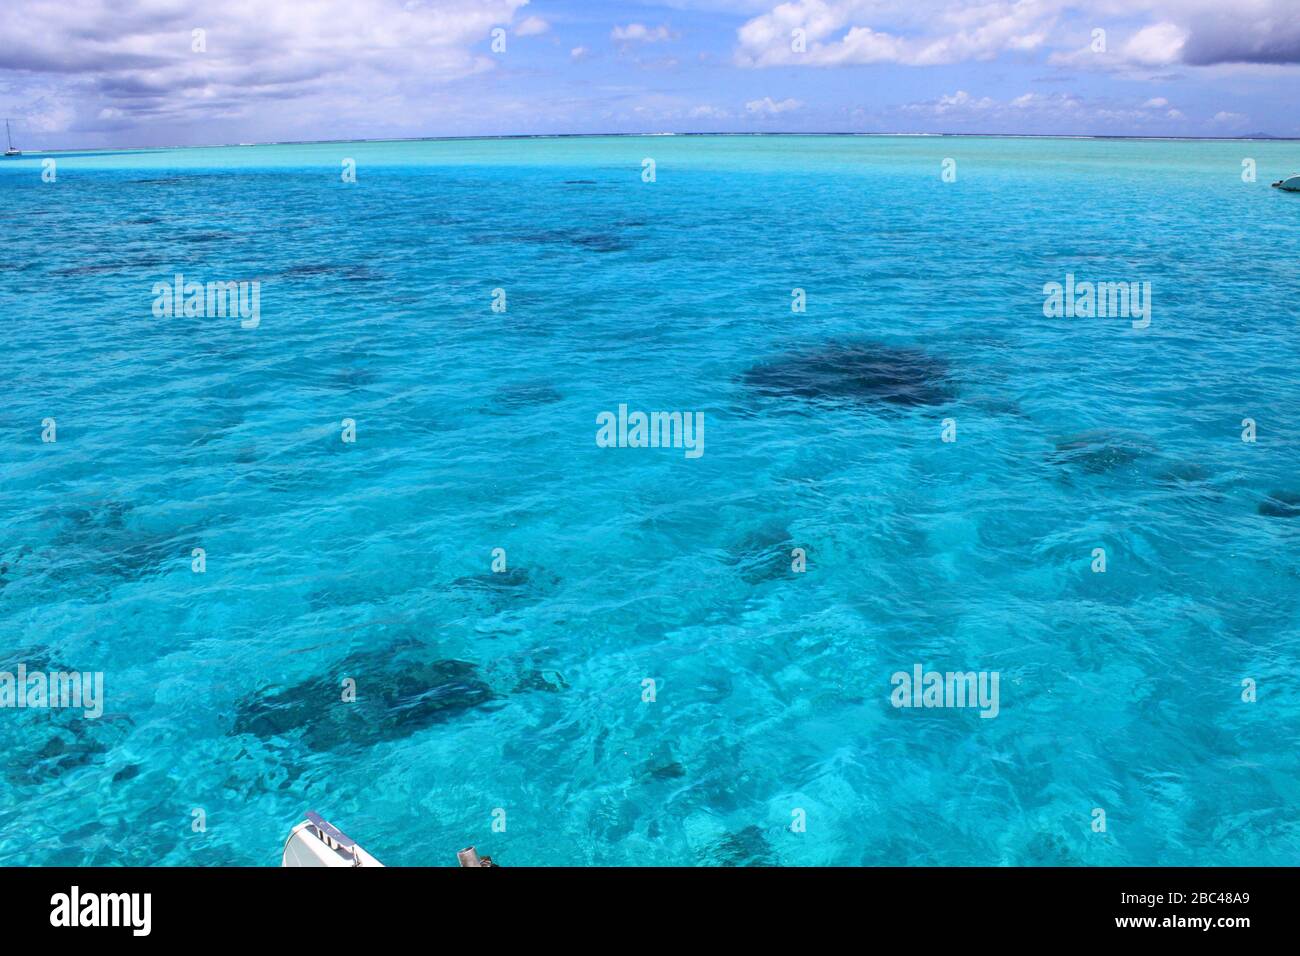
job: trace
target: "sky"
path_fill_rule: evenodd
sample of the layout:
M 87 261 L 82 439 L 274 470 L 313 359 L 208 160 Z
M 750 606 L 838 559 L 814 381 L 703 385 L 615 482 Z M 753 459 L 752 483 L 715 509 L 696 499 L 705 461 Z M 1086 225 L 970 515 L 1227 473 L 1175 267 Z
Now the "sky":
M 917 132 L 1185 136 L 1300 135 L 1300 0 L 655 0 L 134 0 L 0 0 L 0 115 L 11 117 L 15 144 L 25 149 L 559 133 L 726 132 Z

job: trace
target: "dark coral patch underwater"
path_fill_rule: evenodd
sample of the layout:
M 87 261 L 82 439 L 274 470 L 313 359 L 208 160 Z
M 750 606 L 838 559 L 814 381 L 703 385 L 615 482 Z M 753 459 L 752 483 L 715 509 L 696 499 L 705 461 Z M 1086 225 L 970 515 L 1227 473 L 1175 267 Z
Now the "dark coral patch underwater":
M 452 659 L 422 660 L 415 650 L 385 649 L 356 653 L 330 668 L 330 672 L 284 688 L 266 688 L 237 702 L 231 735 L 251 734 L 261 738 L 296 737 L 311 750 L 326 751 L 368 746 L 409 736 L 417 731 L 447 721 L 490 703 L 496 696 L 474 663 Z M 344 701 L 345 679 L 355 681 L 355 700 Z
M 816 348 L 791 352 L 749 368 L 741 378 L 746 386 L 764 395 L 816 401 L 861 403 L 903 407 L 944 405 L 956 396 L 948 364 L 919 349 L 860 342 L 831 342 Z
M 84 706 L 27 708 L 8 711 L 6 723 L 0 727 L 0 745 L 6 756 L 2 777 L 14 786 L 40 786 L 72 772 L 105 764 L 135 725 L 127 715 L 106 713 L 96 718 L 86 718 L 91 702 L 83 699 Z M 29 674 L 71 673 L 76 671 L 46 646 L 38 645 L 0 656 L 0 671 L 15 675 L 21 663 Z
M 1093 430 L 1064 438 L 1057 442 L 1054 450 L 1048 457 L 1051 463 L 1093 474 L 1101 474 L 1123 469 L 1158 454 L 1158 449 L 1151 442 L 1140 435 L 1102 430 Z
M 559 577 L 545 570 L 513 567 L 501 572 L 484 572 L 476 575 L 460 577 L 451 582 L 450 587 L 453 593 L 470 600 L 484 604 L 495 613 L 536 603 L 544 600 L 557 589 L 561 582 Z
M 1288 518 L 1300 517 L 1300 492 L 1278 491 L 1273 491 L 1258 505 L 1258 514 L 1271 517 Z

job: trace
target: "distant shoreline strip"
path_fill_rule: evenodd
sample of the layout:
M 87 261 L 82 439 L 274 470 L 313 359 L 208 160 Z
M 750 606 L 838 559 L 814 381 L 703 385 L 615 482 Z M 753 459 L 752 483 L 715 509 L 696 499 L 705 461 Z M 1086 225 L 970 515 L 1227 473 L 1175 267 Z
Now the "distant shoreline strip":
M 678 137 L 758 137 L 932 138 L 1046 139 L 1199 142 L 1300 142 L 1300 137 L 1259 136 L 1215 137 L 1180 136 L 1135 136 L 1092 134 L 977 133 L 955 132 L 931 133 L 896 132 L 789 132 L 667 132 L 513 134 L 290 141 L 273 141 L 257 143 L 239 143 L 151 146 L 72 147 L 54 149 L 23 149 L 23 157 L 64 153 L 150 151 L 190 149 L 218 149 L 255 147 L 436 142 L 460 142 L 516 140 Z

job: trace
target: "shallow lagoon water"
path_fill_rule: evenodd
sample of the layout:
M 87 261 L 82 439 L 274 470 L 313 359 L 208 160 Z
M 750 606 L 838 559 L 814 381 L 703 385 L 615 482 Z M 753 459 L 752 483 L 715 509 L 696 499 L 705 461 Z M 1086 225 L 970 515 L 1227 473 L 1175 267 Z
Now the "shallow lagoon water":
M 105 673 L 106 716 L 91 722 L 66 712 L 0 711 L 0 863 L 275 864 L 288 829 L 315 808 L 389 865 L 447 863 L 470 842 L 503 864 L 1287 864 L 1300 852 L 1300 700 L 1294 679 L 1300 654 L 1300 449 L 1296 440 L 1300 199 L 1266 186 L 1300 164 L 1295 143 L 837 137 L 658 137 L 334 144 L 57 155 L 58 182 L 42 183 L 38 155 L 0 164 L 0 308 L 11 334 L 0 361 L 0 657 Z M 892 709 L 890 675 L 914 666 L 1001 672 L 1000 712 Z M 595 447 L 596 415 L 618 407 L 705 412 L 706 452 Z M 197 280 L 260 280 L 262 322 L 154 317 L 152 287 L 179 272 Z M 1045 319 L 1042 286 L 1066 277 L 1152 283 L 1151 328 L 1116 318 Z M 867 372 L 822 374 L 825 355 L 869 356 Z M 357 680 L 358 705 L 324 696 L 347 676 Z M 1242 157 L 1259 161 L 1258 183 L 1240 181 Z M 191 573 L 191 548 L 207 550 L 207 573 Z M 358 183 L 340 182 L 342 159 L 356 159 Z M 1258 702 L 1241 702 L 1242 678 L 1258 681 Z M 807 549 L 807 573 L 790 572 L 794 547 Z M 492 574 L 492 549 L 505 548 L 509 572 Z M 1107 573 L 1090 571 L 1094 547 L 1107 549 Z M 339 440 L 343 418 L 357 421 L 356 444 Z M 43 419 L 57 420 L 57 443 L 41 443 Z M 807 312 L 790 311 L 793 288 L 807 290 Z M 1258 422 L 1258 442 L 1240 440 L 1245 417 Z M 508 311 L 492 312 L 492 289 L 507 290 Z M 945 418 L 957 421 L 957 442 L 939 441 Z M 644 157 L 656 159 L 656 183 L 641 182 Z M 806 811 L 807 833 L 790 832 L 794 809 Z

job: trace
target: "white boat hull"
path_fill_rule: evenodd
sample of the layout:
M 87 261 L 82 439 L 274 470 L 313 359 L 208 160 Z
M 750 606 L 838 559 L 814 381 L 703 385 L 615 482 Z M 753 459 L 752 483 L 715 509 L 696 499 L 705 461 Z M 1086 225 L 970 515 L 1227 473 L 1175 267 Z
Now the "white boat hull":
M 331 826 L 318 818 L 309 818 L 293 828 L 282 853 L 282 867 L 379 867 L 383 864 Z

